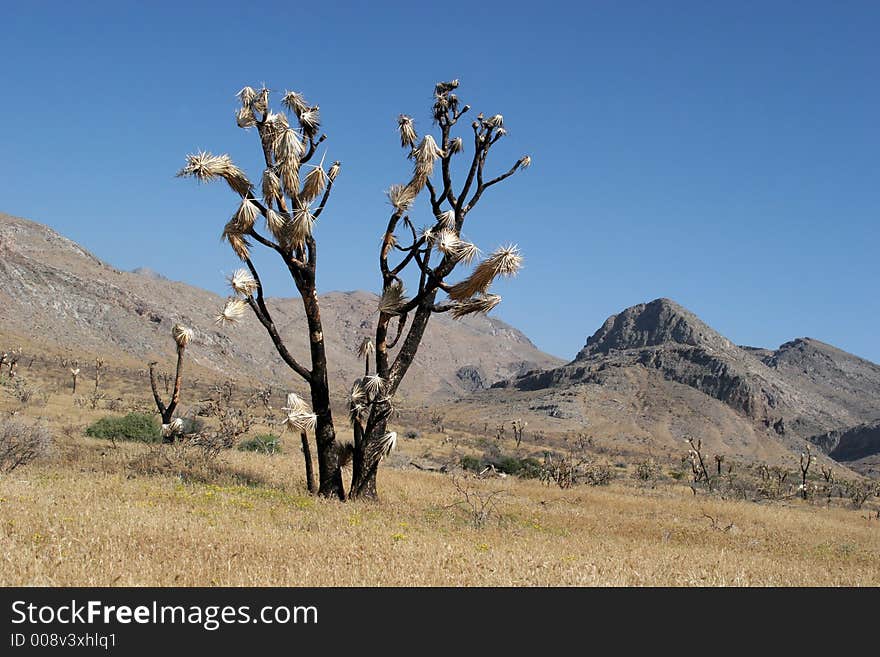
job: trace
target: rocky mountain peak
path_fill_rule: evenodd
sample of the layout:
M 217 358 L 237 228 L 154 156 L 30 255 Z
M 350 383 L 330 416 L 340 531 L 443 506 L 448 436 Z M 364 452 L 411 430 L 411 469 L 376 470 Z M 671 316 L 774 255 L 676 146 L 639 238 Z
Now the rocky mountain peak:
M 582 359 L 619 350 L 634 349 L 670 344 L 694 346 L 726 347 L 730 346 L 730 342 L 703 322 L 695 315 L 671 299 L 659 298 L 649 302 L 632 306 L 617 314 L 610 316 L 599 329 L 588 339 L 585 348 L 578 354 L 577 359 Z

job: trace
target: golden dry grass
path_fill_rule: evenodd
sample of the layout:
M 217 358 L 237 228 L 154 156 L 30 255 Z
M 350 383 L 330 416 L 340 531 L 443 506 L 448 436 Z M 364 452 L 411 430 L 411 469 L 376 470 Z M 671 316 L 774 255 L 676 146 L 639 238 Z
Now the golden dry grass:
M 551 489 L 534 482 L 509 479 L 467 483 L 478 491 L 505 489 L 497 511 L 482 528 L 473 527 L 469 511 L 453 504 L 461 498 L 449 476 L 404 470 L 383 469 L 380 482 L 384 499 L 380 504 L 335 502 L 305 496 L 299 456 L 294 452 L 273 457 L 228 451 L 222 458 L 226 473 L 213 483 L 184 483 L 174 477 L 138 475 L 127 465 L 145 446 L 128 444 L 115 449 L 98 440 L 65 437 L 52 458 L 26 466 L 0 479 L 0 585 L 408 585 L 578 585 L 880 585 L 880 523 L 864 511 L 796 504 L 787 507 L 696 497 L 684 486 L 647 490 L 622 481 L 605 488 Z M 238 484 L 243 478 L 261 483 L 249 486 Z

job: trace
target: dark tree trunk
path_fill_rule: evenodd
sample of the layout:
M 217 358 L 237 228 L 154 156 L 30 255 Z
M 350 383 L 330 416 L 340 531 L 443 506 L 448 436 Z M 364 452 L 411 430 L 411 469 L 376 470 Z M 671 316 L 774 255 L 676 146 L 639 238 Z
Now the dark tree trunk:
M 307 488 L 310 493 L 314 494 L 316 491 L 316 485 L 315 483 L 311 452 L 307 434 L 306 432 L 301 432 L 301 438 L 303 457 L 304 455 L 306 478 Z

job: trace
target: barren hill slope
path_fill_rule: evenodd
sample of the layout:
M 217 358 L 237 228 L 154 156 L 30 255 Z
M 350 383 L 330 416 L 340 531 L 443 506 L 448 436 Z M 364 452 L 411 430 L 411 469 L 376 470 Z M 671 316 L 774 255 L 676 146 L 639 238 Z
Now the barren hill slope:
M 250 315 L 238 326 L 220 329 L 212 321 L 224 301 L 217 295 L 180 282 L 172 282 L 146 270 L 137 273 L 120 271 L 99 260 L 83 248 L 44 225 L 0 214 L 0 275 L 5 284 L 0 287 L 0 333 L 70 350 L 73 354 L 98 355 L 142 364 L 152 359 L 169 359 L 173 350 L 170 335 L 171 326 L 179 320 L 195 329 L 195 341 L 189 352 L 196 366 L 226 376 L 291 385 L 297 378 L 280 361 L 262 327 Z M 553 367 L 562 361 L 538 350 L 522 333 L 494 317 L 475 317 L 456 322 L 443 314 L 433 318 L 402 394 L 417 401 L 431 395 L 456 396 L 537 367 Z M 322 297 L 322 309 L 332 384 L 340 391 L 347 388 L 363 367 L 355 353 L 362 338 L 372 333 L 378 297 L 365 291 L 325 293 Z M 306 325 L 299 299 L 269 299 L 269 306 L 292 354 L 308 354 Z

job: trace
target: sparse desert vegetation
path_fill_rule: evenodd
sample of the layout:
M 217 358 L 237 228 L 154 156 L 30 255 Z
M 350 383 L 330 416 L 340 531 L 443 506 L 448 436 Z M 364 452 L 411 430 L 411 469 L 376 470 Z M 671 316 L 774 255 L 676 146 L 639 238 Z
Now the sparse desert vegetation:
M 392 427 L 402 435 L 419 434 L 400 442 L 389 458 L 381 502 L 329 500 L 307 492 L 297 433 L 278 433 L 259 416 L 235 445 L 261 445 L 261 449 L 209 449 L 183 441 L 167 444 L 85 436 L 85 429 L 111 416 L 127 427 L 126 413 L 74 404 L 63 373 L 40 369 L 38 362 L 28 375 L 47 392 L 46 404 L 28 410 L 41 417 L 42 434 L 54 438 L 52 450 L 39 450 L 35 459 L 0 476 L 1 584 L 14 585 L 880 585 L 880 521 L 875 485 L 847 475 L 830 463 L 808 468 L 809 497 L 803 500 L 799 462 L 771 464 L 705 457 L 714 490 L 695 478 L 689 446 L 683 442 L 678 460 L 624 458 L 581 436 L 559 441 L 504 435 L 475 426 L 472 432 L 448 425 L 438 432 L 429 414 L 399 417 Z M 145 371 L 140 386 L 108 367 L 101 380 L 109 399 L 123 398 L 122 406 L 151 407 Z M 207 383 L 192 398 L 207 398 L 220 389 L 231 412 L 254 413 L 262 404 L 258 389 Z M 8 426 L 20 426 L 21 404 L 7 379 L 0 390 L 0 410 Z M 565 461 L 576 471 L 571 481 L 541 477 Z M 207 413 L 197 418 L 216 431 L 221 420 Z M 153 435 L 158 438 L 159 423 L 152 407 Z M 281 454 L 265 447 L 278 440 Z

